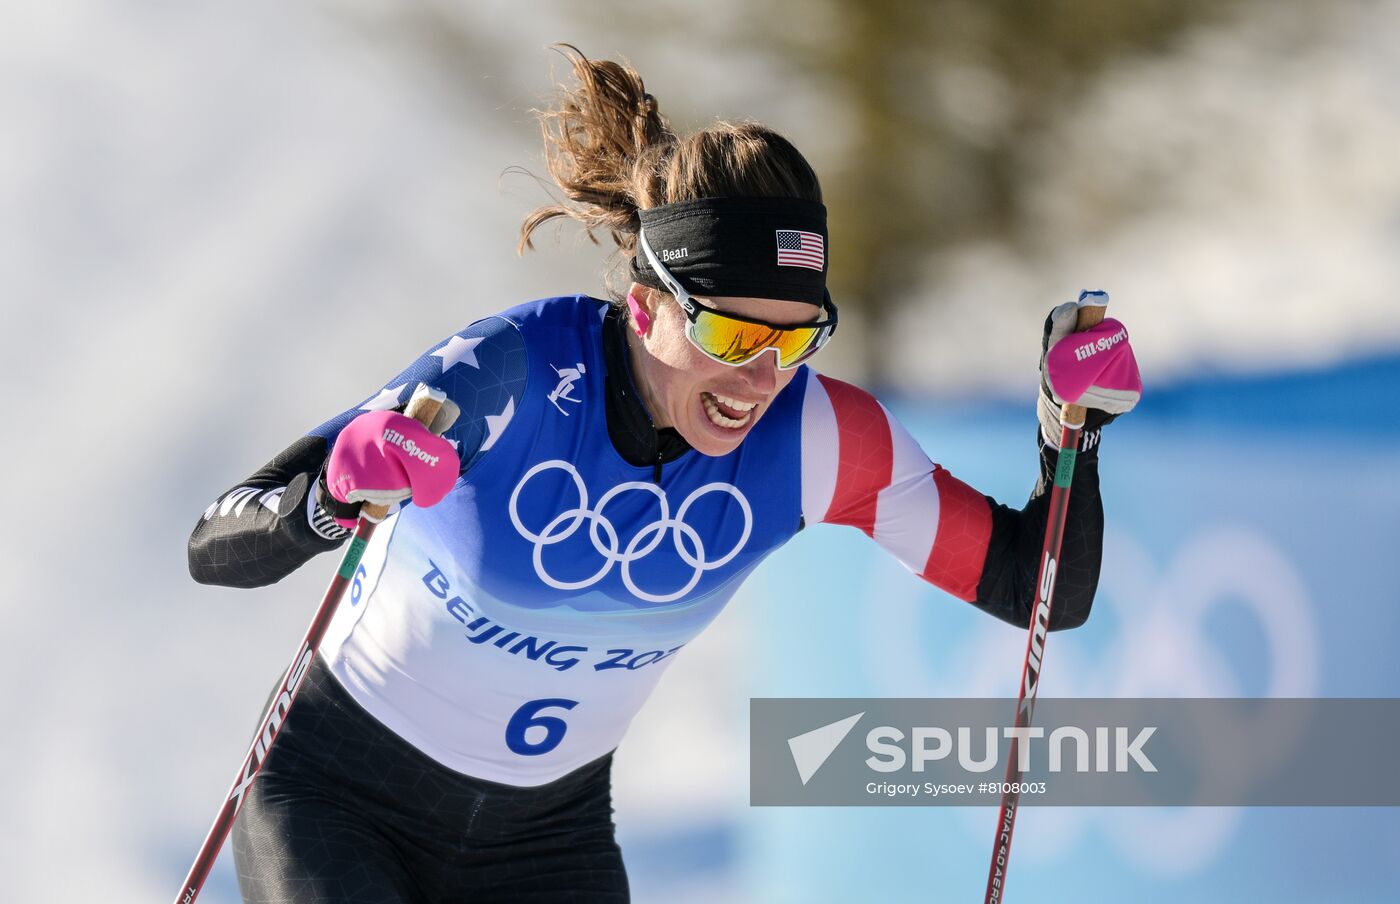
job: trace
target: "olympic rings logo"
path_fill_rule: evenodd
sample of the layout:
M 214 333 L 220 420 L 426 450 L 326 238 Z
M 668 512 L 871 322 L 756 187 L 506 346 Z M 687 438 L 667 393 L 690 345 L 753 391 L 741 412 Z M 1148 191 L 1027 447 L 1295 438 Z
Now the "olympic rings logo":
M 613 486 L 590 508 L 588 491 L 578 471 L 567 461 L 551 460 L 539 463 L 526 472 L 512 492 L 509 502 L 510 520 L 521 537 L 534 544 L 533 563 L 536 574 L 548 586 L 562 590 L 578 590 L 596 585 L 618 564 L 625 588 L 637 598 L 651 603 L 667 603 L 682 598 L 697 586 L 703 574 L 728 564 L 745 547 L 752 530 L 752 510 L 745 496 L 734 485 L 718 482 L 706 484 L 690 492 L 672 517 L 668 498 L 660 486 L 633 480 Z M 724 555 L 710 561 L 699 532 L 684 519 L 694 503 L 712 493 L 726 493 L 738 503 L 743 516 L 742 535 Z M 524 488 L 536 474 L 553 470 L 563 471 L 573 480 L 578 496 L 578 506 L 560 512 L 538 532 L 528 529 L 521 519 L 517 503 Z M 573 537 L 586 521 L 588 525 L 588 536 L 595 551 L 602 557 L 602 564 L 592 575 L 577 581 L 562 581 L 549 574 L 543 560 L 545 549 Z M 693 571 L 682 587 L 670 593 L 652 593 L 637 587 L 632 575 L 632 565 L 655 551 L 669 536 L 678 557 Z M 640 528 L 624 545 L 616 527 L 604 514 L 607 505 L 625 492 L 648 492 L 657 499 L 661 516 Z

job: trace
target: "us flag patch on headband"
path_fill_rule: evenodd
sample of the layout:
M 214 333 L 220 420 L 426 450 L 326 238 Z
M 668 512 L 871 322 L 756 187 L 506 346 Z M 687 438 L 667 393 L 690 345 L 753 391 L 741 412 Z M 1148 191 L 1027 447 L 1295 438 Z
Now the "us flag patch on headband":
M 821 235 L 813 232 L 797 230 L 776 230 L 777 252 L 777 266 L 801 267 L 821 271 L 824 267 L 824 241 Z

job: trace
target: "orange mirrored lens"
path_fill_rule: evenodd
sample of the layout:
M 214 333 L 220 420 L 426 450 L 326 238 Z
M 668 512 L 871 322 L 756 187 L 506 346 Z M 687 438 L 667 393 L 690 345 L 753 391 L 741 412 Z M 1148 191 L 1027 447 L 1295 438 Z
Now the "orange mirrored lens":
M 777 348 L 780 366 L 789 367 L 799 362 L 813 349 L 820 331 L 814 328 L 777 329 L 769 326 L 731 319 L 705 310 L 691 325 L 690 333 L 693 340 L 706 352 L 717 359 L 729 364 L 743 364 L 769 348 Z

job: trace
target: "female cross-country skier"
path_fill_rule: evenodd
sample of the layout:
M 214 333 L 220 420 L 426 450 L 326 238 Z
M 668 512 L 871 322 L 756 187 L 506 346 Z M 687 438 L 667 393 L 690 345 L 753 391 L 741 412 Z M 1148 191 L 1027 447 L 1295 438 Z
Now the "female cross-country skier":
M 571 218 L 614 239 L 627 277 L 613 301 L 572 294 L 515 306 L 449 335 L 364 400 L 314 429 L 211 505 L 193 530 L 188 557 L 196 581 L 240 588 L 269 585 L 345 539 L 363 502 L 401 504 L 379 527 L 233 831 L 240 890 L 247 902 L 626 902 L 630 893 L 611 815 L 610 757 L 669 662 L 710 622 L 763 559 L 809 524 L 857 526 L 924 580 L 1002 620 L 1028 625 L 1064 400 L 1090 407 L 1073 481 L 1051 629 L 1075 627 L 1088 617 L 1099 571 L 1103 519 L 1097 472 L 1099 428 L 1136 404 L 1141 386 L 1125 330 L 1116 320 L 1074 337 L 1075 303 L 1053 309 L 1042 332 L 1038 489 L 1021 510 L 995 503 L 932 462 L 890 413 L 866 391 L 819 374 L 805 363 L 836 333 L 838 311 L 826 289 L 829 235 L 818 177 L 790 142 L 762 124 L 720 122 L 689 136 L 674 132 L 634 69 L 567 50 L 577 82 L 543 118 L 549 172 L 565 197 L 523 221 L 521 243 L 554 218 Z M 449 403 L 429 429 L 399 411 L 420 382 L 446 393 Z

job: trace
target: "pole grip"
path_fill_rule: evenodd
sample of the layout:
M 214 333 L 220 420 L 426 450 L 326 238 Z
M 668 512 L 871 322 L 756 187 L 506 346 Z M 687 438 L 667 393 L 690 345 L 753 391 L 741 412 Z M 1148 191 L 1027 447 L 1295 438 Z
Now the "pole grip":
M 405 414 L 414 419 L 426 427 L 430 427 L 446 399 L 446 393 L 420 383 L 412 395 L 406 407 Z M 388 516 L 389 506 L 364 503 L 361 508 L 361 517 L 368 517 L 373 521 L 379 521 Z
M 1101 292 L 1081 292 L 1080 305 L 1075 331 L 1082 332 L 1099 325 L 1105 317 L 1108 295 Z M 1075 404 L 1064 404 L 1061 411 L 1061 423 L 1081 428 L 1085 422 L 1086 408 Z M 1087 296 L 1095 299 L 1085 304 Z

